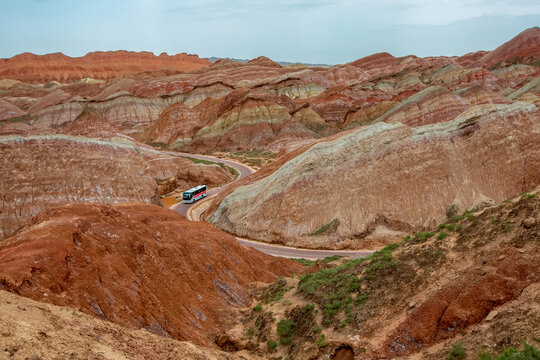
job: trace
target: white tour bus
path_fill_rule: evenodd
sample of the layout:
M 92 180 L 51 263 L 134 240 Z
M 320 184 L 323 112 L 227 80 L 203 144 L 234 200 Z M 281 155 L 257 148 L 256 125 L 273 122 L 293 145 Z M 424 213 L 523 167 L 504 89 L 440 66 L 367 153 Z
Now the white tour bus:
M 204 197 L 206 197 L 206 189 L 207 191 L 206 185 L 199 185 L 184 192 L 183 195 L 183 203 L 192 203 Z

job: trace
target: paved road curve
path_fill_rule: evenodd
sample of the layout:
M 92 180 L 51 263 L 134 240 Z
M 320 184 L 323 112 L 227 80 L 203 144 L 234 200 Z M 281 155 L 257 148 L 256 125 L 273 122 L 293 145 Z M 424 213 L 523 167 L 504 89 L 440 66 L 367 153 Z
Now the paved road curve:
M 240 244 L 254 248 L 264 253 L 276 256 L 291 258 L 301 258 L 313 260 L 323 258 L 334 255 L 339 255 L 354 258 L 359 258 L 364 257 L 372 253 L 372 251 L 350 250 L 315 250 L 296 248 L 284 246 L 269 244 L 241 238 L 237 238 Z M 235 182 L 252 174 L 254 170 L 247 166 L 236 162 L 205 155 L 200 155 L 187 153 L 171 152 L 163 152 L 172 156 L 178 156 L 189 157 L 216 162 L 224 163 L 226 165 L 235 168 L 240 174 Z M 189 209 L 197 203 L 190 204 L 178 203 L 170 208 L 184 215 L 189 220 L 191 220 L 188 214 Z M 213 189 L 207 192 L 207 197 L 214 196 L 230 184 L 228 184 L 222 187 Z

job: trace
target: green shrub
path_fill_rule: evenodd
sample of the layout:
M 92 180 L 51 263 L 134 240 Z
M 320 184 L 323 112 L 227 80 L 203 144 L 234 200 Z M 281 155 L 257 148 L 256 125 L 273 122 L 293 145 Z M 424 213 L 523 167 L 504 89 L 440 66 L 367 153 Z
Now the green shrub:
M 521 192 L 521 199 L 527 199 L 536 197 L 536 194 L 523 192 L 522 194 Z
M 314 304 L 306 304 L 304 308 L 305 311 L 309 312 L 314 310 L 315 306 Z
M 438 240 L 443 240 L 447 235 L 448 234 L 443 231 L 440 231 L 440 232 L 437 237 Z
M 254 336 L 255 332 L 254 327 L 253 329 L 252 327 L 248 329 L 247 332 L 247 337 L 251 339 Z
M 292 258 L 291 260 L 295 261 L 301 264 L 302 265 L 309 267 L 314 265 L 317 262 L 313 260 L 311 260 L 300 258 Z
M 504 232 L 510 232 L 513 228 L 513 224 L 508 220 L 503 224 L 503 228 Z
M 520 351 L 512 347 L 504 349 L 502 353 L 495 358 L 497 360 L 536 360 L 540 359 L 540 351 L 535 347 L 524 342 L 524 350 Z
M 420 242 L 424 242 L 429 238 L 435 235 L 435 233 L 433 232 L 419 232 L 415 234 L 415 240 Z
M 316 341 L 317 346 L 320 348 L 327 346 L 327 342 L 325 340 L 325 335 L 323 334 L 322 333 Z
M 293 341 L 295 332 L 295 327 L 294 329 L 295 324 L 293 320 L 286 319 L 282 319 L 277 325 L 277 334 L 279 335 L 281 344 L 286 345 L 290 344 Z
M 454 344 L 452 349 L 449 353 L 447 357 L 447 360 L 461 360 L 466 358 L 466 351 L 460 343 L 455 343 L 457 344 Z
M 257 304 L 253 309 L 255 311 L 260 312 L 262 310 L 262 306 L 261 304 Z
M 275 341 L 271 339 L 270 338 L 267 342 L 267 347 L 270 352 L 276 351 L 274 350 L 277 348 L 277 344 L 276 341 Z

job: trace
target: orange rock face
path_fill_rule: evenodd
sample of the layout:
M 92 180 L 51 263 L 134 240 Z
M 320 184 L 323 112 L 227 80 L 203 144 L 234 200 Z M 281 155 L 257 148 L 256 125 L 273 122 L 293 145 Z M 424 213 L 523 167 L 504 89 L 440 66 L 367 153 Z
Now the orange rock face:
M 62 82 L 74 82 L 84 78 L 109 79 L 150 70 L 169 69 L 184 71 L 196 70 L 210 64 L 209 60 L 200 58 L 195 55 L 179 54 L 170 56 L 164 53 L 158 56 L 148 52 L 111 51 L 113 52 L 92 52 L 80 58 L 72 58 L 60 53 L 44 55 L 36 55 L 29 53 L 20 54 L 9 59 L 4 59 L 0 66 L 0 78 L 15 79 L 31 83 L 44 83 L 54 80 Z
M 240 246 L 234 238 L 208 224 L 188 221 L 175 212 L 152 205 L 137 204 L 115 205 L 89 204 L 72 204 L 42 212 L 21 233 L 0 242 L 0 285 L 5 290 L 37 300 L 76 308 L 83 312 L 135 329 L 143 328 L 160 335 L 207 345 L 213 344 L 211 334 L 223 329 L 224 309 L 231 307 L 246 307 L 252 302 L 247 289 L 248 284 L 257 281 L 270 282 L 281 276 L 301 272 L 303 267 L 293 261 L 274 258 Z

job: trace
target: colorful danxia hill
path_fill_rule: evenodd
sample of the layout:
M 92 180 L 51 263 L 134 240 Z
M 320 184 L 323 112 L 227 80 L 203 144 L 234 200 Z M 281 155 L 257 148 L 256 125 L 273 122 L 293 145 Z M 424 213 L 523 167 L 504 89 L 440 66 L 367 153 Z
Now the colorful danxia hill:
M 263 56 L 244 63 L 224 59 L 213 62 L 194 55 L 120 51 L 92 52 L 76 59 L 60 53 L 44 55 L 22 54 L 0 61 L 0 358 L 43 359 L 71 358 L 128 359 L 496 359 L 503 353 L 534 360 L 539 357 L 540 286 L 540 27 L 529 28 L 495 49 L 451 57 L 395 57 L 388 53 L 374 54 L 346 64 L 323 67 L 281 65 Z M 186 189 L 206 183 L 210 197 L 194 205 L 176 204 Z M 269 255 L 278 250 L 287 257 L 311 259 L 289 259 Z M 353 257 L 337 256 L 342 249 Z

